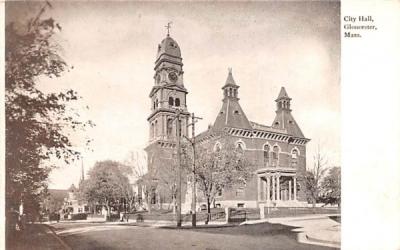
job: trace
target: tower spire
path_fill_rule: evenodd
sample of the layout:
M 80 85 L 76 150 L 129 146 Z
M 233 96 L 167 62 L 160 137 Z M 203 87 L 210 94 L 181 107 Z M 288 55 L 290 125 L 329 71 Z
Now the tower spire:
M 277 110 L 287 110 L 291 111 L 290 108 L 290 103 L 291 99 L 288 95 L 284 87 L 282 86 L 280 90 L 279 94 L 276 100 L 275 100 L 277 104 Z
M 224 95 L 224 98 L 238 98 L 238 90 L 239 86 L 236 83 L 233 77 L 232 70 L 232 68 L 228 68 L 228 75 L 224 86 L 222 87 Z

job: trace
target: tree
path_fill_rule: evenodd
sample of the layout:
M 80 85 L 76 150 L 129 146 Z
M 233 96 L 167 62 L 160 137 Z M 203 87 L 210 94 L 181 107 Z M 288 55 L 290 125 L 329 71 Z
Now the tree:
M 138 151 L 130 151 L 126 159 L 122 168 L 124 172 L 129 178 L 132 184 L 133 183 L 143 181 L 144 177 L 145 176 L 147 172 L 146 159 L 146 155 L 142 154 Z M 138 194 L 132 193 L 132 196 L 128 198 L 129 202 L 129 206 L 131 209 L 134 205 L 134 203 Z
M 247 181 L 251 178 L 252 173 L 251 166 L 244 156 L 242 149 L 236 148 L 228 142 L 222 149 L 215 150 L 211 148 L 201 145 L 196 147 L 196 156 L 195 160 L 196 164 L 195 176 L 197 184 L 197 188 L 203 193 L 207 203 L 207 212 L 208 214 L 206 224 L 210 220 L 211 212 L 211 205 L 217 194 L 223 190 L 231 188 L 237 185 L 245 185 Z M 187 159 L 188 165 L 191 169 L 191 160 Z
M 341 168 L 339 167 L 331 167 L 327 175 L 322 182 L 321 187 L 322 185 L 322 201 L 326 204 L 338 204 L 340 208 L 341 198 Z
M 317 151 L 315 155 L 314 156 L 314 164 L 312 169 L 306 171 L 306 175 L 305 177 L 307 196 L 309 200 L 311 200 L 313 207 L 315 207 L 317 199 L 318 199 L 321 193 L 322 188 L 321 184 L 327 170 L 326 165 L 327 164 L 326 157 L 321 153 L 319 145 L 318 146 Z
M 53 38 L 55 33 L 61 31 L 61 26 L 51 18 L 42 19 L 42 15 L 50 5 L 47 1 L 37 15 L 21 27 L 17 27 L 14 23 L 10 23 L 6 26 L 5 53 L 5 74 L 6 150 L 6 210 L 16 209 L 20 204 L 24 204 L 26 213 L 38 213 L 39 205 L 47 189 L 47 181 L 50 171 L 57 166 L 50 160 L 58 159 L 63 161 L 67 164 L 79 158 L 79 154 L 70 139 L 71 133 L 89 126 L 94 125 L 89 121 L 81 121 L 76 113 L 68 109 L 68 104 L 79 99 L 77 92 L 73 90 L 57 93 L 45 93 L 36 86 L 39 80 L 47 77 L 52 78 L 61 76 L 64 71 L 68 70 L 69 66 L 59 54 L 61 48 Z
M 110 216 L 110 209 L 112 205 L 119 204 L 120 199 L 126 199 L 131 196 L 133 191 L 129 181 L 128 177 L 124 174 L 122 169 L 123 165 L 117 162 L 108 160 L 106 161 L 96 162 L 93 168 L 90 169 L 88 174 L 89 178 L 82 183 L 82 192 L 85 199 L 89 202 L 93 204 L 105 205 Z

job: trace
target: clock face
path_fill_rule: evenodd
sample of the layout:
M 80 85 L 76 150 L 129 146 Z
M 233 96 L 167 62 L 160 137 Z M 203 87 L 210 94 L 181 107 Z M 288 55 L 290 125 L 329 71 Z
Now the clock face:
M 177 81 L 178 77 L 176 73 L 174 72 L 172 72 L 168 74 L 168 77 L 171 82 L 175 83 Z

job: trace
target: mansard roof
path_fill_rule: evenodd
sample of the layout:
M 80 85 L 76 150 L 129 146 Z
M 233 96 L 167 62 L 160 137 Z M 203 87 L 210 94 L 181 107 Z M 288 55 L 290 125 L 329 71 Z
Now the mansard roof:
M 277 112 L 272 127 L 276 128 L 280 128 L 285 130 L 287 134 L 291 135 L 295 137 L 304 138 L 304 135 L 301 130 L 297 123 L 293 117 L 290 111 L 286 111 L 282 110 L 282 111 Z
M 228 98 L 224 99 L 223 104 L 217 117 L 215 121 L 212 129 L 215 131 L 219 131 L 223 130 L 224 127 L 231 127 L 238 128 L 251 129 L 252 128 L 250 123 L 242 109 L 237 99 Z

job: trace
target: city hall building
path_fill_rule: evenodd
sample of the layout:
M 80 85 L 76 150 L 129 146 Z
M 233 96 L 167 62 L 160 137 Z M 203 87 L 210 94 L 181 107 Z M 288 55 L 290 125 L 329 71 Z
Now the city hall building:
M 270 206 L 306 206 L 305 182 L 304 178 L 306 170 L 306 145 L 309 140 L 303 134 L 292 114 L 291 105 L 291 99 L 283 86 L 275 99 L 276 107 L 276 116 L 271 125 L 264 125 L 249 121 L 239 102 L 239 85 L 235 82 L 231 68 L 225 83 L 221 85 L 222 106 L 213 124 L 205 131 L 196 136 L 196 142 L 203 146 L 224 151 L 224 144 L 231 143 L 243 150 L 245 158 L 251 163 L 254 173 L 253 178 L 244 185 L 221 191 L 215 201 L 215 206 L 249 207 L 254 208 L 262 204 Z M 169 203 L 171 194 L 161 183 L 167 183 L 168 176 L 176 163 L 176 149 L 177 135 L 188 136 L 188 126 L 190 115 L 186 102 L 188 91 L 184 86 L 181 50 L 176 41 L 168 34 L 158 47 L 158 51 L 154 69 L 154 85 L 150 93 L 151 111 L 148 120 L 150 127 L 149 143 L 145 150 L 148 156 L 148 169 L 158 185 L 153 189 L 154 203 Z M 176 129 L 177 122 L 176 109 L 180 109 L 180 130 Z M 186 186 L 183 187 L 183 194 L 185 194 Z M 265 106 L 271 106 L 267 102 Z

